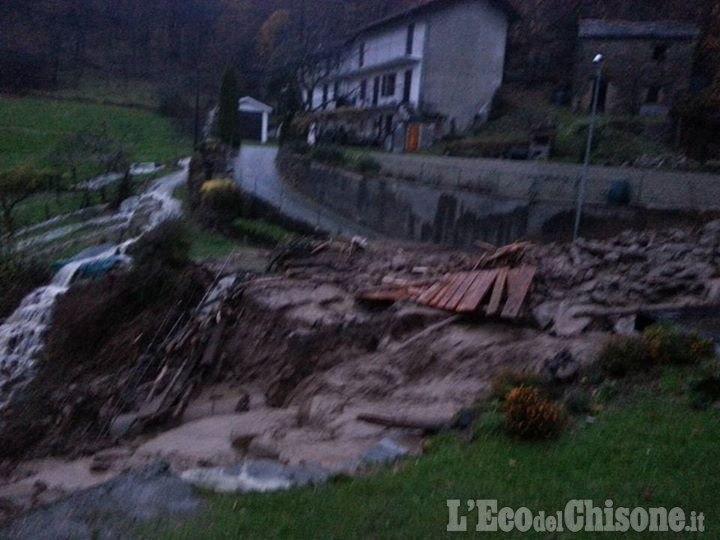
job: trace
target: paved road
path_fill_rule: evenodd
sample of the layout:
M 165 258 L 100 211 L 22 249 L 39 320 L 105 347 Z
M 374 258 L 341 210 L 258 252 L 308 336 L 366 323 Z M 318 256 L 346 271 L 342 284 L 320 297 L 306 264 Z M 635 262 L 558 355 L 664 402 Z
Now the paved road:
M 235 179 L 244 191 L 252 194 L 278 208 L 280 212 L 288 217 L 330 234 L 349 237 L 357 235 L 368 237 L 377 237 L 377 234 L 316 203 L 293 189 L 283 182 L 276 168 L 275 160 L 277 153 L 277 147 L 249 145 L 245 144 L 242 149 L 234 165 Z

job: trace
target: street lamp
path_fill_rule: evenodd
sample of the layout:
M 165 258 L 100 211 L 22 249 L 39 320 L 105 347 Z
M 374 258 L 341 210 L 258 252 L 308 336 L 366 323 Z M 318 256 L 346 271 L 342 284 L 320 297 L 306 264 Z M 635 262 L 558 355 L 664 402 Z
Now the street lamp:
M 574 227 L 573 240 L 576 241 L 579 237 L 582 214 L 582 210 L 584 202 L 588 171 L 590 163 L 596 120 L 602 76 L 602 70 L 604 62 L 604 56 L 601 54 L 597 54 L 592 61 L 596 69 L 592 107 L 592 113 L 587 142 L 584 162 L 577 199 L 577 205 L 575 222 Z

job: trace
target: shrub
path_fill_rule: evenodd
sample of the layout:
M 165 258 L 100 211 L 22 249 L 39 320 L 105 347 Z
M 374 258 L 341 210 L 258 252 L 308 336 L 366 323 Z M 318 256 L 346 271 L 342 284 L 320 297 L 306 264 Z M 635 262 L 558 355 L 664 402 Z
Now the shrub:
M 306 155 L 310 153 L 311 149 L 310 145 L 303 141 L 299 141 L 295 140 L 297 141 L 292 141 L 289 146 L 291 151 L 296 154 L 301 155 Z
M 652 361 L 650 353 L 646 343 L 642 338 L 624 336 L 610 338 L 601 350 L 598 361 L 603 370 L 610 376 L 619 378 L 624 376 L 630 372 L 642 370 L 651 367 Z
M 691 405 L 695 408 L 703 410 L 707 408 L 714 403 L 720 400 L 720 363 L 714 361 L 701 369 L 699 374 L 692 378 L 688 383 Z
M 451 156 L 464 157 L 503 158 L 508 156 L 514 148 L 528 148 L 528 139 L 515 136 L 510 137 L 491 137 L 480 139 L 463 139 L 445 144 L 444 149 L 444 153 Z
M 654 364 L 663 365 L 688 365 L 695 364 L 704 359 L 714 357 L 714 343 L 710 340 L 705 340 L 696 334 L 684 334 L 672 325 L 664 324 L 649 326 L 643 333 L 643 338 L 646 344 L 651 358 Z
M 365 175 L 377 175 L 381 172 L 382 168 L 381 164 L 375 159 L 369 156 L 362 156 L 357 162 L 355 167 L 358 172 Z
M 345 153 L 338 147 L 331 145 L 321 145 L 314 148 L 311 152 L 311 159 L 324 163 L 339 166 L 347 164 L 348 159 Z
M 229 179 L 215 179 L 204 182 L 200 189 L 201 205 L 205 217 L 213 224 L 226 225 L 232 222 L 232 220 L 240 216 L 242 212 L 242 195 L 238 187 L 234 181 Z
M 545 399 L 540 391 L 535 388 L 521 387 L 513 388 L 507 396 L 504 404 L 505 416 L 505 429 L 510 435 L 529 440 L 549 439 L 558 436 L 567 422 L 567 415 L 563 406 Z
M 564 399 L 564 404 L 568 411 L 574 414 L 586 414 L 592 412 L 592 400 L 589 392 L 581 388 L 574 388 L 567 393 Z
M 543 388 L 544 384 L 540 376 L 534 374 L 520 373 L 510 370 L 504 370 L 497 374 L 493 379 L 491 385 L 491 395 L 493 399 L 504 400 L 513 389 L 517 387 L 535 388 L 539 389 Z
M 292 234 L 281 227 L 261 220 L 250 220 L 241 218 L 233 221 L 233 227 L 238 234 L 246 236 L 255 241 L 268 245 L 275 246 L 289 239 Z

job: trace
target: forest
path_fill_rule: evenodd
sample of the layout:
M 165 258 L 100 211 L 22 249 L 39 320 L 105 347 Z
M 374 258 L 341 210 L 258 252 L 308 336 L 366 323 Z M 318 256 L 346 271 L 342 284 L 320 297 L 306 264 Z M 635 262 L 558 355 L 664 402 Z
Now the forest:
M 0 91 L 15 93 L 73 88 L 89 81 L 101 81 L 104 87 L 116 85 L 120 94 L 130 95 L 129 102 L 148 106 L 190 124 L 196 100 L 205 108 L 216 101 L 222 73 L 230 66 L 239 74 L 239 92 L 259 97 L 281 108 L 304 65 L 315 64 L 363 24 L 426 0 L 119 0 L 111 2 L 104 0 L 4 0 L 0 9 Z M 720 4 L 714 0 L 510 0 L 519 15 L 512 28 L 508 46 L 506 81 L 531 86 L 540 84 L 567 85 L 572 74 L 578 19 L 588 17 L 639 20 L 675 19 L 696 22 L 703 32 L 695 63 L 692 99 L 686 100 L 686 117 L 704 118 L 720 109 Z M 298 105 L 299 94 L 296 88 L 289 100 Z M 134 99 L 143 87 L 147 99 Z

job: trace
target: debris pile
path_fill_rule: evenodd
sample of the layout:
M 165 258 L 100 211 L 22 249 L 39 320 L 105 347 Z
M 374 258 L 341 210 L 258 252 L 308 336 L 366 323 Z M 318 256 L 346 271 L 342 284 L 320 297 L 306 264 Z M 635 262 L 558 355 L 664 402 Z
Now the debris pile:
M 713 305 L 720 303 L 718 264 L 720 260 L 720 221 L 715 221 L 695 232 L 680 230 L 625 232 L 606 242 L 581 240 L 573 244 L 555 244 L 534 246 L 527 251 L 523 260 L 538 267 L 538 277 L 531 301 L 536 324 L 543 329 L 552 328 L 561 335 L 571 335 L 581 332 L 594 323 L 604 323 L 603 329 L 610 330 L 622 319 L 643 312 L 661 311 L 681 307 Z
M 136 392 L 128 393 L 124 384 L 116 384 L 116 395 L 104 405 L 99 420 L 112 425 L 104 447 L 123 442 L 121 465 L 90 458 L 93 468 L 107 471 L 163 458 L 178 472 L 201 468 L 207 471 L 187 474 L 199 484 L 229 482 L 234 492 L 266 476 L 231 467 L 252 460 L 271 460 L 284 465 L 281 476 L 311 463 L 328 475 L 362 462 L 385 439 L 412 453 L 421 447 L 421 436 L 447 428 L 459 411 L 489 396 L 493 379 L 503 372 L 535 374 L 559 384 L 573 383 L 595 360 L 609 333 L 634 331 L 636 314 L 681 305 L 710 305 L 720 303 L 720 221 L 696 231 L 625 232 L 612 240 L 540 245 L 524 242 L 498 248 L 483 243 L 471 252 L 397 242 L 296 241 L 275 251 L 271 259 L 272 275 L 247 280 L 226 269 L 197 308 L 183 318 L 152 350 L 128 363 L 143 374 Z M 138 433 L 151 426 L 173 429 L 153 436 Z M 122 380 L 113 373 L 104 373 L 97 380 Z
M 483 314 L 488 317 L 499 317 L 505 319 L 516 320 L 519 316 L 526 298 L 531 288 L 536 271 L 534 267 L 525 266 L 518 268 L 503 267 L 498 269 L 463 272 L 451 274 L 428 286 L 422 282 L 390 289 L 371 290 L 360 294 L 358 298 L 364 301 L 377 302 L 410 301 L 433 308 L 463 314 Z

